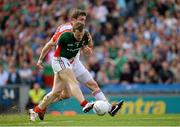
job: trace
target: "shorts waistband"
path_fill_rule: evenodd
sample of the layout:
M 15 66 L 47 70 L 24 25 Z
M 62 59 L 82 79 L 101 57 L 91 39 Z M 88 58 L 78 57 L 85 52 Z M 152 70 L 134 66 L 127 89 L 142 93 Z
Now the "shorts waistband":
M 61 57 L 53 57 L 54 60 L 59 60 L 57 61 L 61 60 Z M 71 64 L 74 62 L 74 57 L 70 59 L 68 59 Z
M 60 57 L 53 57 L 54 60 L 60 60 Z

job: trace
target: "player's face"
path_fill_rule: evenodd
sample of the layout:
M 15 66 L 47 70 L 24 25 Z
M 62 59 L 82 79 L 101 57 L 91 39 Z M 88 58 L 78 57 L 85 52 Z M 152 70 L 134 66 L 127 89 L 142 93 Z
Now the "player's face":
M 81 41 L 83 37 L 84 33 L 84 29 L 82 32 L 78 30 L 75 30 L 74 34 L 74 38 L 75 37 L 77 41 Z
M 85 24 L 86 18 L 86 16 L 79 16 L 76 21 L 79 21 Z

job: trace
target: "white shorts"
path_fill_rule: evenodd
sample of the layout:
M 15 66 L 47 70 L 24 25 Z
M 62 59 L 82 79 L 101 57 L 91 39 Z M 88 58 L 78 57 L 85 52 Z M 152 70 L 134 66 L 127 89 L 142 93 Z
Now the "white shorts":
M 72 69 L 72 66 L 67 58 L 62 57 L 58 57 L 57 59 L 57 57 L 53 57 L 51 65 L 53 70 L 55 74 L 64 69 L 68 69 L 66 68 Z
M 90 73 L 89 72 L 80 61 L 78 58 L 75 58 L 73 62 L 70 62 L 72 63 L 69 62 L 73 60 L 68 60 L 67 58 L 61 57 L 53 57 L 51 67 L 52 65 L 52 68 L 55 74 L 64 69 L 68 69 L 66 68 L 72 69 L 77 79 L 81 84 L 85 84 L 89 81 L 93 79 Z
M 89 72 L 84 66 L 79 59 L 75 59 L 72 65 L 72 68 L 75 75 L 78 81 L 82 84 L 86 84 L 88 81 L 93 79 L 90 73 Z

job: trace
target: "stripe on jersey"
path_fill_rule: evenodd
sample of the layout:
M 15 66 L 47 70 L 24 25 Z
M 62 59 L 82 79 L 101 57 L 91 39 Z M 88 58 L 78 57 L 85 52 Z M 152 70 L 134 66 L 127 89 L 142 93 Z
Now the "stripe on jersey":
M 62 59 L 60 57 L 59 63 L 60 61 L 60 65 L 62 69 L 66 68 L 66 67 Z
M 54 57 L 59 57 L 59 56 L 61 52 L 61 46 L 57 45 L 57 49 L 56 47 L 54 54 Z M 64 30 L 63 32 L 59 32 L 59 34 L 57 36 L 58 39 L 64 32 L 71 32 L 71 30 Z M 58 38 L 58 36 L 59 36 L 59 37 Z
M 70 25 L 64 25 L 60 28 L 60 32 L 63 32 L 65 30 L 71 30 L 72 28 L 72 26 Z
M 61 45 L 57 45 L 57 47 L 54 53 L 54 57 L 59 57 L 61 50 Z
M 62 33 L 67 32 L 72 32 L 70 31 L 72 30 L 68 29 L 66 30 L 65 30 L 61 32 L 60 31 L 54 34 L 52 38 L 54 43 L 56 43 L 58 39 L 62 34 Z
M 62 35 L 60 34 L 63 33 L 67 31 L 67 30 L 70 31 L 71 31 L 72 27 L 72 23 L 66 23 L 66 24 L 59 26 L 56 31 L 52 38 L 53 42 L 57 42 L 58 38 Z

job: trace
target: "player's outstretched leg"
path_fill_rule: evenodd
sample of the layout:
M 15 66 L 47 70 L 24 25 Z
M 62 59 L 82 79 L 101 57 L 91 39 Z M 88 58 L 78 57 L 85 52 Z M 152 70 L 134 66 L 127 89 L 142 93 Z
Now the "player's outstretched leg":
M 114 105 L 112 105 L 112 107 L 110 111 L 109 110 L 109 114 L 112 116 L 115 116 L 116 114 L 121 108 L 124 102 L 122 99 L 121 101 L 117 103 Z
M 58 92 L 51 91 L 51 92 L 46 95 L 43 99 L 42 102 L 37 106 L 33 108 L 35 109 L 30 109 L 29 111 L 30 119 L 31 121 L 35 121 L 36 117 L 39 117 L 40 120 L 44 120 L 44 118 L 46 111 L 46 107 L 50 104 L 51 104 L 55 97 L 56 99 Z
M 55 98 L 59 97 L 59 93 L 60 94 L 62 89 L 64 88 L 65 84 L 62 82 L 60 82 L 60 79 L 56 73 L 54 77 L 54 82 L 52 90 L 45 96 L 40 104 L 33 109 L 33 112 L 31 109 L 29 110 L 30 120 L 35 121 L 36 117 L 38 116 L 40 120 L 44 120 L 44 116 L 46 111 L 46 109 L 48 106 L 48 105 L 52 103 Z M 39 115 L 34 115 L 34 111 L 37 114 Z
M 38 116 L 40 120 L 44 120 L 44 116 L 46 111 L 46 108 L 49 103 L 51 103 L 51 102 L 53 99 L 54 98 L 56 98 L 56 96 L 54 97 L 54 96 L 53 92 L 48 93 L 45 97 L 44 97 L 42 101 L 39 105 L 34 107 L 33 109 L 29 109 L 29 113 L 30 119 L 31 121 L 35 121 Z

